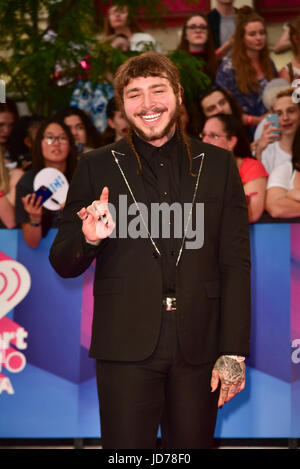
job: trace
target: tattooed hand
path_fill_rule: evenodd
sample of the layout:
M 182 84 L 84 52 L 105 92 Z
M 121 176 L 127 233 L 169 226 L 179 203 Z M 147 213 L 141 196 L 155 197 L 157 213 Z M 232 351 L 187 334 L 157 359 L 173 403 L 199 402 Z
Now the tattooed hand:
M 215 364 L 212 372 L 211 385 L 211 391 L 213 392 L 217 389 L 220 379 L 221 383 L 220 393 L 218 403 L 218 407 L 222 407 L 224 403 L 229 401 L 231 399 L 237 394 L 244 389 L 245 385 L 245 362 L 239 362 L 227 356 L 222 356 L 218 358 Z

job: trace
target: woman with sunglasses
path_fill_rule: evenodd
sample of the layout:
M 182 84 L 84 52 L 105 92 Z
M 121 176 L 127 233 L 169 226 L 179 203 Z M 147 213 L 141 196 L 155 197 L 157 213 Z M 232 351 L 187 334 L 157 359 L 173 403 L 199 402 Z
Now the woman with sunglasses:
M 77 158 L 77 153 L 73 138 L 68 126 L 59 120 L 55 118 L 43 123 L 37 134 L 32 154 L 32 169 L 28 170 L 18 183 L 16 191 L 16 222 L 21 225 L 25 242 L 29 247 L 34 248 L 38 247 L 41 238 L 45 236 L 50 228 L 57 226 L 60 218 L 63 206 L 58 206 L 57 211 L 50 211 L 41 205 L 41 197 L 36 197 L 33 190 L 34 180 L 37 173 L 44 168 L 55 168 L 65 175 L 69 182 L 76 166 Z
M 243 136 L 240 123 L 231 115 L 225 114 L 217 114 L 207 119 L 202 132 L 202 140 L 207 143 L 232 151 L 235 158 L 236 163 L 244 188 L 248 206 L 248 216 L 250 224 L 256 222 L 261 216 L 264 210 L 265 194 L 268 175 L 262 163 L 251 157 L 245 156 L 246 154 L 251 155 L 248 140 L 242 142 Z M 237 153 L 236 149 L 244 146 L 246 153 L 241 153 Z
M 217 71 L 217 57 L 215 53 L 215 47 L 208 21 L 205 14 L 201 13 L 197 13 L 192 15 L 185 21 L 182 32 L 180 44 L 177 49 L 180 50 L 184 50 L 205 63 L 203 70 L 213 81 Z

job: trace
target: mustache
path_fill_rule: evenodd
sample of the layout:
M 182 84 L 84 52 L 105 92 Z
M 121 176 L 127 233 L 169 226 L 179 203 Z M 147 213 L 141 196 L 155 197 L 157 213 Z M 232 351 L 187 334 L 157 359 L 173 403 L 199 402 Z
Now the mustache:
M 141 117 L 148 114 L 149 112 L 154 113 L 159 113 L 167 111 L 167 108 L 165 107 L 154 107 L 156 108 L 148 109 L 143 109 L 133 115 L 136 117 Z

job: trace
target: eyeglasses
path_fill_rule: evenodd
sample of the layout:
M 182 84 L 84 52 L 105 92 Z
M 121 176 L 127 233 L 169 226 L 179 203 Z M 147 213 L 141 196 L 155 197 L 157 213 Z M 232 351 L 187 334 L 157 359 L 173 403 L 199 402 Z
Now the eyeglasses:
M 51 145 L 57 141 L 58 143 L 63 145 L 68 143 L 68 139 L 67 136 L 63 135 L 59 135 L 61 136 L 44 136 L 43 138 L 49 146 L 50 145 Z
M 217 140 L 221 138 L 227 138 L 227 136 L 223 135 L 218 135 L 212 132 L 210 133 L 208 133 L 203 132 L 199 134 L 200 139 L 202 139 L 202 140 L 206 137 L 211 138 L 209 139 Z
M 193 30 L 195 30 L 199 29 L 200 31 L 204 31 L 208 30 L 208 27 L 204 25 L 199 25 L 191 24 L 193 25 L 186 26 L 186 29 Z

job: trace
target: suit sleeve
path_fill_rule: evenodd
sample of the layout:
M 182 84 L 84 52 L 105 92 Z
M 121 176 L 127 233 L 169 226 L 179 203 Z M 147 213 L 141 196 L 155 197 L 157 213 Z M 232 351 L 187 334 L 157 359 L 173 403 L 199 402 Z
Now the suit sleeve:
M 82 232 L 82 223 L 76 213 L 83 207 L 89 206 L 95 198 L 95 194 L 93 193 L 88 162 L 86 158 L 82 158 L 79 163 L 71 182 L 63 215 L 58 232 L 51 247 L 49 259 L 52 266 L 59 275 L 66 278 L 79 276 L 86 270 L 94 259 L 106 244 L 106 240 L 101 241 L 100 246 L 93 246 L 87 243 Z
M 250 253 L 249 232 L 248 211 L 243 186 L 234 159 L 230 153 L 227 177 L 224 194 L 224 200 L 220 234 L 219 253 L 221 276 L 221 323 L 219 347 L 220 355 L 227 354 L 241 355 L 245 356 L 249 355 L 250 327 L 250 299 L 251 295 L 250 290 Z

